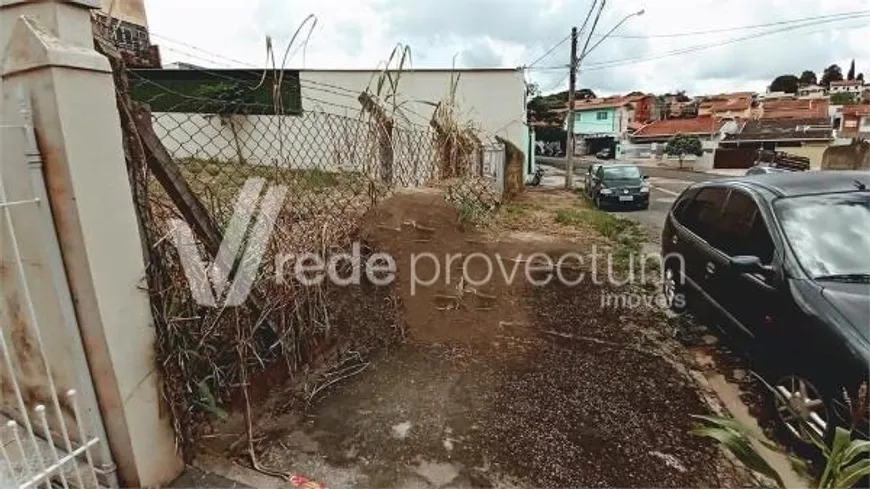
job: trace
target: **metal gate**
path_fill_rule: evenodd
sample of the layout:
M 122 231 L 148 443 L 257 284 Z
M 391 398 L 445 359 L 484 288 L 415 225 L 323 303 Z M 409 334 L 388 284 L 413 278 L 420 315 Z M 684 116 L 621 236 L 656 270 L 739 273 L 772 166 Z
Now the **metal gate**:
M 504 144 L 500 142 L 492 142 L 482 147 L 482 175 L 489 178 L 490 184 L 498 196 L 499 202 L 503 198 L 504 194 L 505 166 L 506 150 Z
M 0 419 L 0 488 L 61 487 L 86 488 L 117 485 L 111 460 L 63 266 L 42 172 L 42 159 L 37 149 L 27 97 L 21 96 L 18 114 L 6 111 L 11 124 L 0 125 L 0 292 Z

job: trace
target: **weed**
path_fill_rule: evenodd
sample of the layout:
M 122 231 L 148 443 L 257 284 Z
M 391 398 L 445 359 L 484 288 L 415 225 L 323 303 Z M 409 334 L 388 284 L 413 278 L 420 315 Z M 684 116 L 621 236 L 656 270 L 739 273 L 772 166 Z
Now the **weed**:
M 459 219 L 460 227 L 464 229 L 481 226 L 487 223 L 492 214 L 492 209 L 475 199 L 460 199 L 453 202 L 456 207 Z
M 526 215 L 529 211 L 528 208 L 520 204 L 513 202 L 509 202 L 503 206 L 503 209 L 506 214 L 517 217 Z

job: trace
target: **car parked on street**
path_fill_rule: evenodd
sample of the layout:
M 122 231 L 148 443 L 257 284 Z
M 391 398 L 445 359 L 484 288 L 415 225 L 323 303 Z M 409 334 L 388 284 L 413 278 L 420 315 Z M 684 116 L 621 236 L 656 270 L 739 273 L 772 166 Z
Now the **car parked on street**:
M 593 163 L 588 166 L 586 171 L 584 174 L 584 189 L 587 195 L 592 198 L 591 192 L 593 179 L 595 174 L 602 163 Z
M 764 378 L 781 396 L 772 396 L 781 427 L 800 441 L 808 441 L 801 420 L 822 436 L 831 436 L 833 427 L 852 419 L 842 393 L 847 392 L 853 400 L 859 385 L 870 376 L 870 172 L 838 171 L 834 172 L 782 172 L 706 182 L 690 186 L 678 197 L 667 216 L 662 237 L 662 255 L 664 259 L 664 293 L 674 311 L 689 309 L 712 311 L 725 338 L 744 351 Z M 867 434 L 866 418 L 858 429 Z
M 596 158 L 601 159 L 613 159 L 614 157 L 613 150 L 610 148 L 606 148 L 601 150 L 596 153 Z
M 600 165 L 592 175 L 590 190 L 590 197 L 598 208 L 615 207 L 645 209 L 649 209 L 649 187 L 645 180 L 649 178 L 642 173 L 636 164 L 614 164 Z
M 756 163 L 746 171 L 745 175 L 751 175 L 764 174 L 788 172 L 801 171 L 806 171 L 795 167 L 785 166 L 772 162 L 756 161 Z
M 754 165 L 746 171 L 745 175 L 754 175 L 776 173 L 780 173 L 785 172 L 791 170 L 784 169 L 769 165 Z

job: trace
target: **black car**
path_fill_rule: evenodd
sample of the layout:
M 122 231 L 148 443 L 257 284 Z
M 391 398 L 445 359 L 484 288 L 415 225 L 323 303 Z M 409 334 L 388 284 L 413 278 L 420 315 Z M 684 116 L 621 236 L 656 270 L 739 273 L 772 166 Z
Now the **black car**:
M 589 166 L 584 174 L 584 188 L 587 195 L 592 198 L 591 192 L 593 185 L 592 183 L 597 170 L 603 163 L 594 163 L 589 165 Z
M 606 148 L 601 150 L 596 153 L 596 157 L 599 159 L 611 159 L 614 157 L 613 152 L 611 148 Z
M 614 207 L 628 207 L 644 209 L 649 208 L 649 187 L 645 181 L 646 177 L 635 164 L 608 164 L 599 166 L 592 176 L 592 181 L 589 193 L 597 208 Z
M 775 173 L 780 173 L 784 172 L 795 171 L 795 170 L 789 168 L 763 162 L 758 162 L 748 169 L 745 175 L 753 175 Z
M 783 397 L 773 396 L 782 428 L 799 439 L 808 441 L 798 419 L 806 421 L 820 434 L 830 437 L 833 427 L 850 419 L 843 392 L 855 399 L 857 389 L 870 375 L 870 172 L 837 171 L 833 172 L 785 172 L 706 182 L 689 187 L 678 197 L 668 215 L 663 232 L 664 293 L 674 311 L 685 308 L 713 310 L 725 337 L 744 351 L 764 377 Z M 866 419 L 860 421 L 859 431 L 866 433 Z

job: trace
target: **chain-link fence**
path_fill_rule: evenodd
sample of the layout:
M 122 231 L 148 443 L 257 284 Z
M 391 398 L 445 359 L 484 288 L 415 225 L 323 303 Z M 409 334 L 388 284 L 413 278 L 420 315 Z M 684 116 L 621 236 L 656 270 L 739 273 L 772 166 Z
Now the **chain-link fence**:
M 366 101 L 378 102 L 371 94 L 360 96 L 355 116 L 342 115 L 322 109 L 285 113 L 281 106 L 236 100 L 235 88 L 224 87 L 205 96 L 200 92 L 186 94 L 124 70 L 122 61 L 110 55 L 115 72 L 130 175 L 143 234 L 152 307 L 158 333 L 157 357 L 164 373 L 164 394 L 172 411 L 176 433 L 186 456 L 191 456 L 195 429 L 208 414 L 221 416 L 228 401 L 246 391 L 251 377 L 282 361 L 291 374 L 299 372 L 335 345 L 333 305 L 337 297 L 328 282 L 314 287 L 280 279 L 294 264 L 284 258 L 313 253 L 325 256 L 350 248 L 368 211 L 400 187 L 446 187 L 445 195 L 463 212 L 464 205 L 490 210 L 499 202 L 505 150 L 496 143 L 457 144 L 434 127 L 395 123 L 378 110 L 366 110 Z M 274 218 L 274 230 L 263 238 L 252 232 L 243 237 L 241 250 L 262 246 L 248 299 L 238 307 L 207 307 L 197 302 L 179 249 L 179 225 L 196 236 L 191 244 L 199 255 L 213 261 L 225 244 L 227 231 L 240 217 L 240 207 L 254 209 L 253 221 L 263 216 L 269 189 L 281 188 L 283 197 Z M 259 189 L 253 202 L 242 202 L 243 189 L 254 180 L 267 195 L 261 199 Z M 130 85 L 147 83 L 149 99 L 133 101 Z M 212 288 L 212 268 L 205 268 L 196 287 Z M 233 258 L 236 272 L 245 266 L 246 254 Z M 150 103 L 163 98 L 149 108 L 137 102 Z

